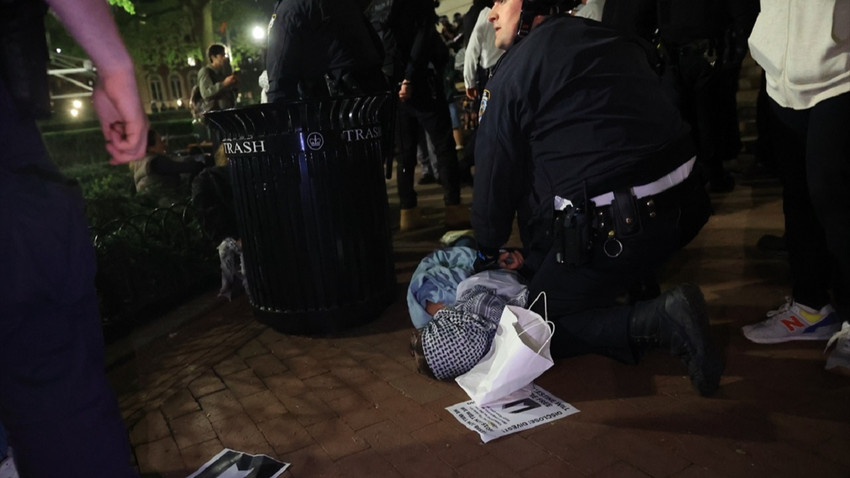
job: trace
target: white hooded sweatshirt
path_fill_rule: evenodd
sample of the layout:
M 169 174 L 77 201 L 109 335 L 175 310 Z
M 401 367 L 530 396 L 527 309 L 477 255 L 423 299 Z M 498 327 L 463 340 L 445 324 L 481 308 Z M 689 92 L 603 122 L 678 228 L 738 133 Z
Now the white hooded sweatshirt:
M 798 110 L 809 109 L 821 101 L 850 91 L 850 0 L 761 0 L 761 11 L 749 39 L 751 55 L 766 72 L 767 94 L 781 106 Z

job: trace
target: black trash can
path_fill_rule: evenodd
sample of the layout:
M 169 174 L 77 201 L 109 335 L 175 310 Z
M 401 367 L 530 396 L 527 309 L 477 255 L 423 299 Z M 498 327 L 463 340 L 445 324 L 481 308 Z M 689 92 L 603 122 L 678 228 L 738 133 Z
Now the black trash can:
M 392 137 L 394 98 L 389 94 L 363 97 L 349 97 L 260 105 L 207 113 L 206 117 L 219 136 L 229 162 L 237 221 L 242 241 L 249 298 L 257 319 L 284 333 L 307 334 L 334 333 L 375 318 L 395 299 L 396 287 L 384 170 L 385 142 Z

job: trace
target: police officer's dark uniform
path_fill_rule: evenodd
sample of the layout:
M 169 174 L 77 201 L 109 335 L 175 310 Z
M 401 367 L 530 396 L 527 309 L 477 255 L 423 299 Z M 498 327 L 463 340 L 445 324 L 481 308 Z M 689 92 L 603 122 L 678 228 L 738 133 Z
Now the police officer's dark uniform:
M 707 194 L 689 175 L 694 163 L 694 150 L 687 128 L 648 61 L 645 46 L 623 38 L 596 22 L 563 15 L 547 17 L 504 54 L 483 94 L 477 146 L 472 222 L 480 249 L 478 268 L 492 266 L 500 248 L 510 239 L 515 212 L 526 258 L 523 272 L 530 276 L 530 297 L 547 292 L 549 318 L 558 322 L 551 350 L 556 357 L 598 352 L 626 362 L 636 362 L 647 341 L 670 346 L 676 354 L 684 356 L 693 382 L 702 394 L 711 394 L 716 387 L 722 368 L 708 341 L 704 312 L 701 292 L 694 286 L 676 289 L 654 300 L 625 306 L 618 302 L 634 281 L 653 274 L 669 255 L 691 239 L 708 218 Z M 549 9 L 547 2 L 523 2 L 523 20 Z
M 687 2 L 664 0 L 611 0 L 605 2 L 602 23 L 625 33 L 637 35 L 653 43 L 659 53 L 658 63 L 665 71 L 665 76 L 674 86 L 683 114 L 693 129 L 692 133 L 698 148 L 698 158 L 711 189 L 716 192 L 726 192 L 734 189 L 734 180 L 724 167 L 723 162 L 736 156 L 740 147 L 735 99 L 739 72 L 746 46 L 745 42 L 758 11 L 758 3 L 751 0 L 694 0 Z
M 269 79 L 268 97 L 270 101 L 375 93 L 387 90 L 386 82 L 381 73 L 383 57 L 380 41 L 359 8 L 357 2 L 345 0 L 279 0 L 270 23 L 266 65 Z
M 117 404 L 104 374 L 103 341 L 97 294 L 94 286 L 96 262 L 78 185 L 61 175 L 49 158 L 34 118 L 48 114 L 47 57 L 42 16 L 46 8 L 39 2 L 27 0 L 0 4 L 3 49 L 0 55 L 0 420 L 7 430 L 21 476 L 49 476 L 50 471 L 64 470 L 63 476 L 81 477 L 77 463 L 86 462 L 86 476 L 136 476 L 129 464 L 129 443 Z

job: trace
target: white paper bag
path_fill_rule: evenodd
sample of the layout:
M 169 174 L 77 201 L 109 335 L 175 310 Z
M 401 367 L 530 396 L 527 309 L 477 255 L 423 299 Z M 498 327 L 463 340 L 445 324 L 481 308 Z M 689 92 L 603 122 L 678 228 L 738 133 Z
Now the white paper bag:
M 529 310 L 542 295 L 545 303 L 545 294 L 541 292 L 528 309 L 510 305 L 504 308 L 494 339 L 489 350 L 476 366 L 466 373 L 456 377 L 456 381 L 477 405 L 486 406 L 529 385 L 539 376 L 553 365 L 550 349 L 550 344 L 554 331 L 554 323 Z

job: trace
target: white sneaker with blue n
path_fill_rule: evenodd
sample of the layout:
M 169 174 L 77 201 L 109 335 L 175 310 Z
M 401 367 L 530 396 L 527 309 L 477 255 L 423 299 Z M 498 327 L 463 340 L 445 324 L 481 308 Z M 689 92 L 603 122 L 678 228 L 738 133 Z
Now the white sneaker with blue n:
M 840 329 L 841 324 L 832 306 L 828 304 L 819 310 L 814 309 L 795 301 L 790 297 L 786 297 L 786 303 L 776 310 L 768 312 L 766 320 L 742 328 L 745 337 L 754 343 L 768 344 L 799 340 L 827 340 Z

